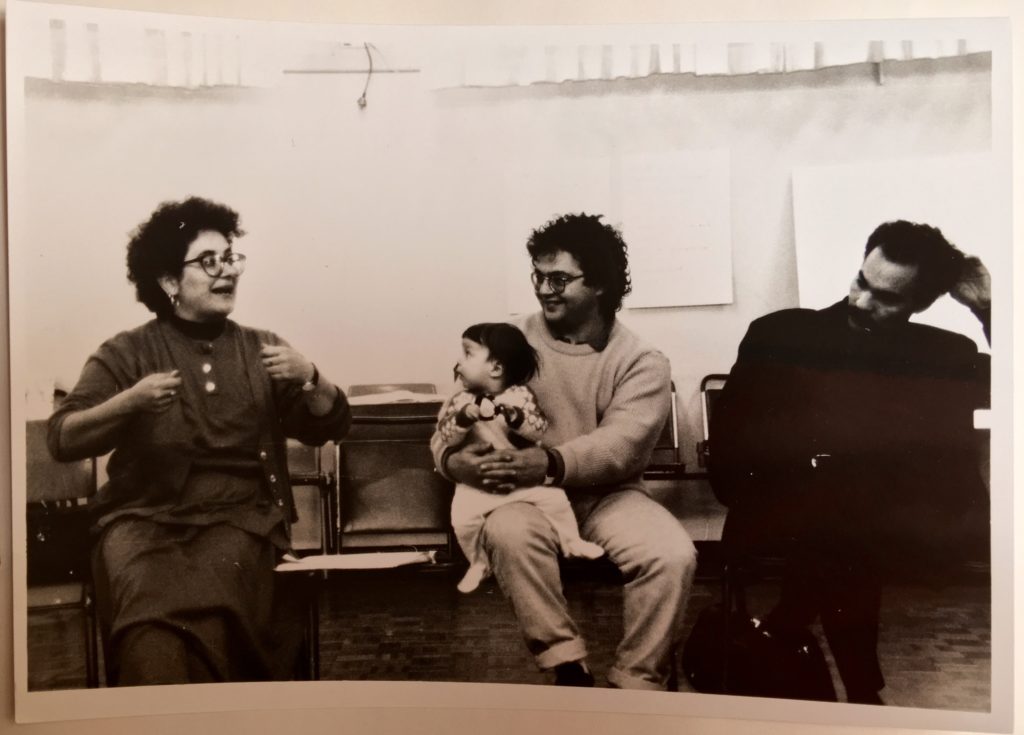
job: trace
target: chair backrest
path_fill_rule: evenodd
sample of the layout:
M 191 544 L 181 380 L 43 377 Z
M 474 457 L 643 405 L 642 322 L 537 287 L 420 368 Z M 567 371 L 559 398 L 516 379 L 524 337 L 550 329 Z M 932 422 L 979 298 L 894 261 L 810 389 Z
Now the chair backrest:
M 644 473 L 645 479 L 670 479 L 681 476 L 685 471 L 685 464 L 681 459 L 678 429 L 678 418 L 676 402 L 676 391 L 674 381 L 671 385 L 671 399 L 670 412 L 663 426 L 649 463 Z
M 299 521 L 292 526 L 292 547 L 298 551 L 318 550 L 326 554 L 334 545 L 333 505 L 330 496 L 335 486 L 335 454 L 333 444 L 326 447 L 305 445 L 290 438 L 286 444 L 288 468 Z
M 703 438 L 697 445 L 697 451 L 698 461 L 701 467 L 707 467 L 708 461 L 710 457 L 709 434 L 710 421 L 717 401 L 723 391 L 729 374 L 707 374 L 701 381 L 700 386 Z
M 431 383 L 401 383 L 397 384 L 358 384 L 350 385 L 347 392 L 348 397 L 357 397 L 403 391 L 416 394 L 436 394 L 437 390 L 436 385 Z
M 292 484 L 318 486 L 331 484 L 337 469 L 333 443 L 323 445 L 310 446 L 293 439 L 288 439 L 286 443 L 287 464 Z
M 86 501 L 96 490 L 95 461 L 91 458 L 70 462 L 58 462 L 50 455 L 46 442 L 47 421 L 39 420 L 26 422 L 26 543 L 27 581 L 30 586 L 80 583 L 87 579 L 90 542 L 89 533 L 90 519 L 85 506 Z
M 95 492 L 96 486 L 95 460 L 91 458 L 70 462 L 59 462 L 52 457 L 46 443 L 47 424 L 46 420 L 31 420 L 26 423 L 26 454 L 27 458 L 26 477 L 26 501 L 30 503 L 44 503 L 64 501 L 69 504 L 88 498 Z
M 421 548 L 425 546 L 448 547 L 450 543 L 450 505 L 453 489 L 452 484 L 435 471 L 429 444 L 442 403 L 440 395 L 436 401 L 405 401 L 390 403 L 352 405 L 353 421 L 348 436 L 337 445 L 340 548 Z M 428 384 L 385 385 L 383 390 L 369 390 L 362 395 L 389 393 L 396 390 L 425 394 L 436 394 L 436 387 Z

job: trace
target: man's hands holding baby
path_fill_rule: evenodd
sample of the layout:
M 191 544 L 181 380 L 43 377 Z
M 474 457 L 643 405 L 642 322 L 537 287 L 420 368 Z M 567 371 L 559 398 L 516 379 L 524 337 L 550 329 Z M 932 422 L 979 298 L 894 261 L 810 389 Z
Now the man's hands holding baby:
M 529 487 L 542 485 L 546 475 L 548 464 L 548 455 L 542 447 L 532 447 L 520 450 L 513 449 L 495 451 L 488 443 L 473 443 L 449 455 L 444 465 L 448 473 L 455 481 L 492 492 L 506 493 L 521 487 Z

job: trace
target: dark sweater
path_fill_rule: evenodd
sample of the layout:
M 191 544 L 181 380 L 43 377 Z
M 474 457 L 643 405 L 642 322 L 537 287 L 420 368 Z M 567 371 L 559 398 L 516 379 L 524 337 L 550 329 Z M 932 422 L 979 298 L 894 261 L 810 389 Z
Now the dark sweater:
M 923 325 L 911 324 L 889 331 L 868 334 L 848 327 L 844 300 L 824 310 L 789 309 L 768 315 L 751 323 L 723 393 L 714 408 L 710 427 L 711 479 L 716 495 L 731 508 L 725 539 L 739 547 L 755 545 L 760 537 L 797 536 L 824 552 L 838 550 L 858 556 L 868 555 L 881 563 L 915 558 L 922 563 L 963 551 L 985 533 L 988 499 L 978 469 L 972 422 L 973 410 L 987 404 L 987 360 L 966 337 Z

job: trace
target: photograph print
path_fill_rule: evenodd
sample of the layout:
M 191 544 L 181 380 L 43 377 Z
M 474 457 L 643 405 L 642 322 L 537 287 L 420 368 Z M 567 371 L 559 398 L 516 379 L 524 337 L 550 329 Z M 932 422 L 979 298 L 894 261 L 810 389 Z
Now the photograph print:
M 297 696 L 312 706 L 432 705 L 543 708 L 1002 732 L 1012 725 L 1010 228 L 1009 23 L 996 19 L 601 26 L 361 26 L 242 21 L 10 1 L 7 50 L 15 692 L 18 721 L 230 709 Z

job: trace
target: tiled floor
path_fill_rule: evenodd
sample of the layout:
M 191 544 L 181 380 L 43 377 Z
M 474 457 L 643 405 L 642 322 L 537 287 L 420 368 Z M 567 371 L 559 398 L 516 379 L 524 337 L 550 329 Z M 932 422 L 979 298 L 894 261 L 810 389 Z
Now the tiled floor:
M 507 603 L 492 582 L 466 597 L 454 591 L 456 577 L 448 573 L 403 573 L 347 575 L 331 583 L 324 595 L 321 611 L 322 677 L 331 680 L 352 679 L 549 683 L 549 675 L 537 671 L 525 649 Z M 890 705 L 957 710 L 988 711 L 990 698 L 990 597 L 987 582 L 975 577 L 941 589 L 904 586 L 885 590 L 880 655 L 888 685 L 882 694 Z M 30 689 L 80 688 L 84 679 L 80 623 L 75 613 L 60 612 L 29 616 Z M 621 631 L 621 586 L 581 577 L 567 581 L 567 598 L 591 649 L 590 664 L 599 677 L 610 666 Z M 717 582 L 706 580 L 697 582 L 687 614 L 687 627 L 718 593 Z M 773 593 L 768 582 L 749 591 L 754 611 L 768 607 Z

